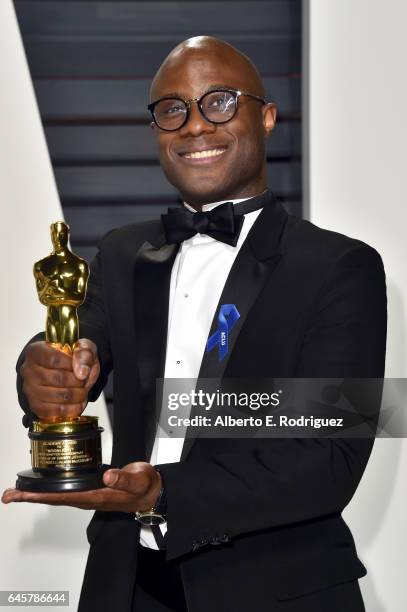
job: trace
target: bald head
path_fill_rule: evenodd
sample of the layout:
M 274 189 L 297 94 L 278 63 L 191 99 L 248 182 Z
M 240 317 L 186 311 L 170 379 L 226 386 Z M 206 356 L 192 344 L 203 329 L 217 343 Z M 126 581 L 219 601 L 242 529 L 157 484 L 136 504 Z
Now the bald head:
M 251 60 L 243 53 L 230 44 L 220 39 L 209 36 L 196 36 L 183 41 L 174 48 L 164 60 L 153 79 L 150 90 L 150 101 L 162 95 L 162 89 L 170 72 L 178 69 L 187 62 L 194 62 L 198 71 L 199 64 L 209 58 L 220 67 L 228 65 L 236 79 L 244 80 L 245 87 L 249 87 L 251 92 L 261 97 L 265 97 L 265 91 L 260 74 Z

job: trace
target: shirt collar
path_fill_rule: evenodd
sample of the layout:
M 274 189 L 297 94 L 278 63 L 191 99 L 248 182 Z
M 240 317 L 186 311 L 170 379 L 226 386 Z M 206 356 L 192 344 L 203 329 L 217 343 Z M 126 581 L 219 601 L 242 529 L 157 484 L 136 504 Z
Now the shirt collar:
M 209 211 L 226 202 L 232 202 L 234 205 L 238 203 L 239 203 L 252 198 L 240 198 L 242 199 L 226 200 L 220 201 L 212 203 L 204 204 L 202 207 L 202 212 L 204 212 Z M 197 212 L 196 210 L 187 203 L 183 202 L 184 207 L 188 209 L 189 211 L 193 212 Z M 264 192 L 261 193 L 265 193 L 266 189 Z M 254 197 L 258 197 L 256 196 L 251 196 Z

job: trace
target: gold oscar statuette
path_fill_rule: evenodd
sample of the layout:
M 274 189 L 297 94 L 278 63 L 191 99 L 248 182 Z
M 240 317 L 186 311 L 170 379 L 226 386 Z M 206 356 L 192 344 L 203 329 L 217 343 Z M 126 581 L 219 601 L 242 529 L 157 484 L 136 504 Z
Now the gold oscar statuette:
M 98 417 L 90 416 L 80 416 L 69 419 L 54 417 L 33 422 L 33 426 L 28 435 L 31 441 L 31 459 L 32 469 L 19 472 L 15 488 L 26 491 L 47 492 L 76 491 L 95 489 L 103 487 L 103 473 L 108 466 L 102 465 L 101 444 L 101 433 L 103 429 L 98 426 Z M 77 308 L 84 302 L 89 274 L 89 267 L 86 261 L 70 251 L 68 246 L 69 226 L 61 221 L 51 224 L 51 236 L 54 249 L 50 255 L 34 264 L 34 273 L 39 300 L 47 308 L 46 325 L 46 340 L 55 348 L 71 356 L 79 335 L 79 326 Z

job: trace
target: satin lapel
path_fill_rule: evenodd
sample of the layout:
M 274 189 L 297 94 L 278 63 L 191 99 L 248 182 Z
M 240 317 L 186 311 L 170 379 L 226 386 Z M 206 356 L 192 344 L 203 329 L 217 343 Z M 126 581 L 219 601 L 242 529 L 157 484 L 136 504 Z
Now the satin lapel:
M 167 333 L 170 282 L 173 263 L 179 246 L 163 244 L 164 238 L 160 236 L 153 244 L 146 242 L 140 248 L 136 256 L 135 267 L 136 310 L 135 315 L 136 319 L 137 355 L 143 401 L 142 406 L 144 425 L 146 457 L 150 456 L 152 448 L 159 414 L 156 399 L 156 379 L 163 377 L 164 369 Z
M 209 352 L 204 353 L 198 378 L 222 378 L 227 367 L 231 355 L 237 344 L 240 332 L 252 307 L 269 275 L 278 263 L 279 255 L 274 256 L 266 262 L 258 261 L 254 256 L 247 241 L 243 246 L 231 270 L 220 299 L 211 327 L 210 335 L 214 334 L 218 327 L 218 316 L 221 305 L 232 304 L 236 306 L 240 316 L 229 334 L 228 343 L 228 351 L 223 360 L 219 359 L 218 346 Z
M 280 261 L 279 245 L 281 237 L 287 218 L 287 213 L 274 199 L 270 193 L 270 200 L 255 222 L 232 267 L 226 282 L 213 319 L 209 336 L 215 333 L 218 327 L 218 318 L 221 305 L 228 304 L 234 304 L 239 312 L 240 317 L 229 334 L 228 354 L 220 362 L 217 346 L 212 351 L 204 353 L 197 383 L 197 388 L 205 388 L 205 379 L 209 378 L 221 381 L 224 375 L 231 355 L 234 350 L 238 350 L 238 341 L 240 332 L 244 325 L 252 307 L 259 295 L 266 281 L 270 276 Z M 199 433 L 199 429 L 191 428 L 187 433 L 182 452 L 181 461 L 186 457 Z M 190 415 L 200 414 L 197 409 L 192 411 Z

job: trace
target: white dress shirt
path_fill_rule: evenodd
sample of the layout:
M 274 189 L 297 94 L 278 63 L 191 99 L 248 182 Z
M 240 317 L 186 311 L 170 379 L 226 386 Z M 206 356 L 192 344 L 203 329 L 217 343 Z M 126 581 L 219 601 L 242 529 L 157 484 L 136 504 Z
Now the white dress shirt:
M 173 264 L 170 285 L 167 345 L 164 378 L 197 379 L 214 315 L 225 284 L 234 261 L 261 209 L 246 214 L 236 247 L 226 244 L 204 234 L 197 234 L 182 242 Z M 150 460 L 153 465 L 180 461 L 184 438 L 167 438 L 161 428 L 157 432 Z M 141 526 L 140 541 L 143 546 L 159 550 L 150 527 Z M 209 211 L 225 201 L 202 205 L 202 211 Z M 167 529 L 166 523 L 160 526 L 163 536 Z M 233 205 L 248 198 L 232 200 Z M 194 212 L 193 208 L 184 202 L 185 207 Z

